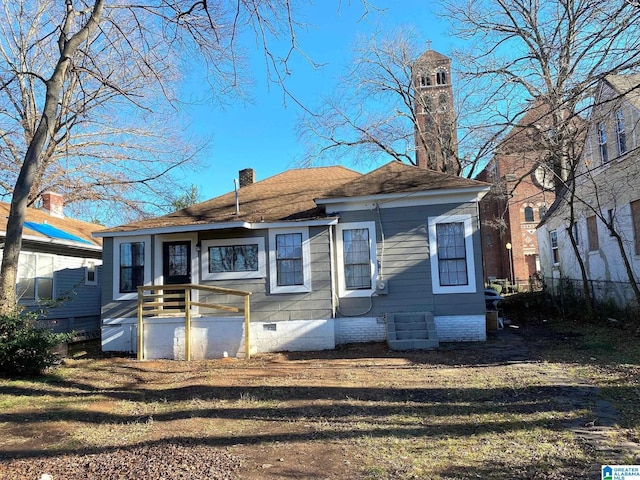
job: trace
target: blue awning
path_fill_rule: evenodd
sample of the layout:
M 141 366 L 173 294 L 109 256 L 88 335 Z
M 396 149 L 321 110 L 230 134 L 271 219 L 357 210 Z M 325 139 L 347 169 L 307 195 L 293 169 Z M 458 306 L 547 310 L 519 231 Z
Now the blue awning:
M 89 241 L 72 234 L 48 224 L 31 222 L 25 222 L 24 226 L 34 231 L 51 238 L 57 239 L 74 241 L 83 243 L 88 244 L 93 244 Z

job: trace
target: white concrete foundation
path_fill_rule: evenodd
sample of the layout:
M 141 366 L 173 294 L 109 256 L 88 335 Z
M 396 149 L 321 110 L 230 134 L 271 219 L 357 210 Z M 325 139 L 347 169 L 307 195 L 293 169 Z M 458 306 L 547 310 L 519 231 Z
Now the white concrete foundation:
M 251 353 L 285 351 L 307 351 L 335 349 L 335 341 L 334 320 L 321 320 L 266 322 L 252 322 L 250 336 Z M 244 317 L 225 317 L 221 318 L 199 317 L 191 320 L 191 359 L 221 358 L 226 351 L 230 357 L 245 356 Z M 185 358 L 185 326 L 183 317 L 155 317 L 144 319 L 144 359 L 174 359 L 179 360 Z M 102 332 L 102 351 L 137 352 L 137 320 L 132 318 L 103 319 Z

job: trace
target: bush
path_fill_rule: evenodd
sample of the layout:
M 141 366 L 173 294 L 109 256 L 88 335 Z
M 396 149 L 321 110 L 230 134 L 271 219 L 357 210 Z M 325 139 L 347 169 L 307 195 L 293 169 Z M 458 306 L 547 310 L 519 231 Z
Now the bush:
M 56 334 L 46 329 L 36 327 L 32 316 L 25 313 L 17 313 L 12 315 L 0 316 L 0 375 L 11 378 L 15 377 L 36 376 L 42 374 L 46 368 L 50 367 L 57 361 L 57 356 L 52 352 L 52 348 L 70 339 L 72 334 L 60 333 Z

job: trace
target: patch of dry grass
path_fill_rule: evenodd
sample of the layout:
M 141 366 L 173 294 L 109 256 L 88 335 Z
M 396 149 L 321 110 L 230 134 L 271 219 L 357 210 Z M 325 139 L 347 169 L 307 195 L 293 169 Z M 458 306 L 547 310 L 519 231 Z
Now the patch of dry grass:
M 444 351 L 403 354 L 389 352 L 380 345 L 315 354 L 265 355 L 249 360 L 180 362 L 164 361 L 140 362 L 127 358 L 73 358 L 41 380 L 0 381 L 0 461 L 15 456 L 54 461 L 57 454 L 71 454 L 183 442 L 230 451 L 244 459 L 237 478 L 434 479 L 481 478 L 539 479 L 582 478 L 593 475 L 606 460 L 566 429 L 568 424 L 590 416 L 589 406 L 573 404 L 566 397 L 577 384 L 594 383 L 620 407 L 622 428 L 638 433 L 637 401 L 638 360 L 625 351 L 627 363 L 615 363 L 616 352 L 601 344 L 583 345 L 577 337 L 572 347 L 563 344 L 563 331 L 546 342 L 535 341 L 536 358 L 525 362 L 497 361 L 500 344 L 470 345 Z M 595 351 L 607 351 L 607 362 L 587 362 L 579 358 L 595 356 Z

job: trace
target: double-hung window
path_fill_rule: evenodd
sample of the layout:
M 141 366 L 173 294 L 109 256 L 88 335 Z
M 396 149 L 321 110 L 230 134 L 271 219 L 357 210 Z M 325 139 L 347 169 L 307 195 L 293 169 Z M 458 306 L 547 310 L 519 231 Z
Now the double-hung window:
M 310 250 L 308 228 L 285 228 L 269 230 L 270 253 L 270 279 L 271 293 L 295 293 L 311 291 L 311 285 Z
M 206 240 L 202 242 L 202 276 L 203 280 L 218 280 L 264 278 L 266 276 L 265 243 L 264 239 L 259 237 L 243 238 L 212 240 Z
M 617 143 L 618 151 L 618 155 L 621 156 L 627 152 L 627 144 L 625 126 L 623 110 L 619 109 L 615 111 L 616 131 Z
M 19 261 L 17 275 L 17 297 L 19 301 L 26 302 L 34 302 L 40 299 L 54 299 L 53 285 L 54 271 L 54 257 L 50 255 L 40 254 L 28 252 L 21 252 L 19 256 Z
M 599 154 L 601 163 L 608 163 L 609 160 L 607 144 L 607 138 L 606 125 L 603 123 L 597 123 L 597 131 L 599 147 Z
M 377 274 L 375 222 L 339 223 L 337 229 L 337 249 L 338 267 L 339 297 L 359 297 L 372 295 L 375 291 L 375 282 Z
M 431 271 L 433 292 L 437 294 L 452 293 L 476 293 L 476 288 L 473 247 L 472 242 L 472 223 L 470 215 L 450 215 L 438 217 L 429 217 L 428 222 Z
M 142 237 L 135 237 L 118 238 L 114 239 L 114 300 L 132 299 L 137 298 L 137 287 L 143 285 L 150 283 L 151 265 L 151 258 L 150 237 L 146 236 Z
M 97 262 L 90 260 L 85 262 L 85 285 L 98 285 L 97 276 Z
M 550 241 L 552 257 L 552 262 L 554 265 L 558 265 L 560 261 L 559 257 L 558 240 L 557 236 L 557 232 L 558 231 L 554 230 L 550 232 Z

